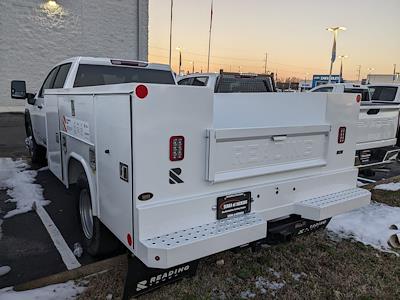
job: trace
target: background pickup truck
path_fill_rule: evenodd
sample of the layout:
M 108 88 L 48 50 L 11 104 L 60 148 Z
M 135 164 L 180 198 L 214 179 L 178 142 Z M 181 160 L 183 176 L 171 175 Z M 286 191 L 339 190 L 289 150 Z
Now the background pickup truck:
M 391 102 L 379 102 L 371 101 L 371 93 L 367 86 L 343 83 L 331 84 L 321 85 L 309 91 L 312 92 L 339 93 L 353 93 L 361 95 L 361 104 L 358 125 L 358 130 L 355 163 L 359 168 L 364 168 L 386 164 L 395 161 L 400 150 L 397 145 L 397 136 L 399 117 L 399 104 Z
M 145 62 L 132 61 L 116 59 L 87 57 L 75 57 L 65 60 L 53 67 L 46 77 L 37 94 L 27 93 L 16 94 L 15 91 L 26 90 L 26 86 L 25 81 L 17 80 L 13 81 L 11 85 L 11 93 L 14 99 L 27 99 L 25 114 L 25 125 L 27 137 L 26 143 L 34 163 L 44 163 L 46 160 L 46 150 L 47 146 L 45 116 L 46 114 L 46 108 L 44 98 L 44 91 L 48 90 L 64 88 L 65 89 L 82 87 L 107 85 L 134 82 L 176 85 L 175 77 L 169 66 L 158 64 L 152 64 Z
M 196 73 L 181 77 L 178 80 L 178 85 L 193 86 L 203 86 L 212 89 L 216 93 L 253 93 L 276 92 L 276 88 L 273 74 L 263 74 L 259 75 L 257 74 L 231 73 L 223 72 L 221 69 L 220 73 Z

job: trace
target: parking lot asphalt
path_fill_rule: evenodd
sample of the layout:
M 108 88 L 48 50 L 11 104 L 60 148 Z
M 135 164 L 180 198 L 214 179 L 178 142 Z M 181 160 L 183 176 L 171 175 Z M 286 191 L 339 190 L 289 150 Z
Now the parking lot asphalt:
M 0 266 L 10 266 L 11 270 L 7 275 L 0 277 L 0 288 L 14 285 L 50 275 L 67 270 L 47 231 L 35 211 L 31 211 L 4 220 L 1 226 L 2 234 L 0 241 Z M 44 199 L 52 201 L 45 209 L 61 233 L 71 250 L 76 242 L 81 243 L 81 238 L 74 198 L 49 170 L 39 171 L 35 181 L 44 188 Z M 25 135 L 23 114 L 0 114 L 0 157 L 11 157 L 15 159 L 25 159 L 29 163 L 24 143 Z M 9 197 L 5 191 L 0 191 L 0 218 L 2 219 L 7 212 L 15 208 L 15 204 L 5 202 Z M 78 259 L 82 266 L 97 260 L 85 253 Z M 37 170 L 40 166 L 30 166 Z

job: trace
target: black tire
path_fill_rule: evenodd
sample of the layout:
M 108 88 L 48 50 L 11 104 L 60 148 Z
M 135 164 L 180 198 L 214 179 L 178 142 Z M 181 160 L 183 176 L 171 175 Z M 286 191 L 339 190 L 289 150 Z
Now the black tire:
M 26 124 L 26 130 L 27 138 L 30 139 L 30 144 L 28 147 L 32 162 L 33 163 L 41 165 L 45 165 L 47 163 L 46 156 L 46 148 L 43 147 L 37 144 L 33 134 L 32 126 L 29 117 L 27 117 Z
M 115 252 L 122 247 L 117 238 L 104 226 L 96 216 L 92 216 L 93 224 L 92 234 L 91 237 L 85 234 L 84 226 L 82 224 L 84 223 L 83 218 L 80 212 L 82 200 L 83 195 L 90 195 L 90 191 L 87 179 L 85 175 L 81 175 L 78 180 L 76 188 L 76 200 L 79 223 L 81 226 L 81 230 L 83 246 L 86 252 L 95 257 L 104 256 L 111 254 Z

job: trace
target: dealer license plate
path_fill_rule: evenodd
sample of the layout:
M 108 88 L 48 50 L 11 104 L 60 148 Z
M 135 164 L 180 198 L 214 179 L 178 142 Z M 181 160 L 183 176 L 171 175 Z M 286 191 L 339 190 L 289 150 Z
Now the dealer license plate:
M 218 220 L 243 214 L 251 212 L 251 194 L 252 193 L 248 192 L 243 193 L 231 195 L 219 197 L 217 199 L 217 218 Z

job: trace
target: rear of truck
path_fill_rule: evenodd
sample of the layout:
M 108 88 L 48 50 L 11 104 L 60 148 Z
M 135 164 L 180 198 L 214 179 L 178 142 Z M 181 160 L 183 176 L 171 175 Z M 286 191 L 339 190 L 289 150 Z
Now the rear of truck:
M 132 225 L 133 243 L 126 245 L 147 267 L 164 269 L 180 265 L 225 250 L 265 239 L 270 234 L 269 225 L 272 221 L 292 216 L 325 225 L 332 216 L 366 205 L 370 200 L 370 192 L 356 187 L 357 170 L 354 166 L 359 108 L 356 95 L 255 93 L 251 94 L 214 94 L 208 89 L 192 87 L 177 87 L 146 84 L 135 87 L 130 100 L 124 109 L 113 108 L 106 113 L 119 113 L 125 120 L 130 113 L 130 124 L 125 124 L 126 137 L 130 125 L 130 137 L 118 146 L 120 154 L 113 159 L 123 165 L 121 177 L 132 183 L 130 194 L 132 198 L 131 204 L 124 199 L 119 200 L 126 206 L 125 211 L 132 205 Z M 118 193 L 124 195 L 122 189 L 130 187 L 116 178 L 120 185 Z M 129 231 L 128 227 L 121 227 L 120 239 L 125 240 L 123 232 Z M 132 157 L 125 158 L 131 147 Z M 108 130 L 111 139 L 115 130 Z M 117 96 L 112 97 L 117 108 Z M 119 210 L 111 205 L 110 210 Z M 115 143 L 122 140 L 115 137 Z
M 360 112 L 358 124 L 358 132 L 356 154 L 356 166 L 363 168 L 388 164 L 396 160 L 400 149 L 397 145 L 397 139 L 399 119 L 399 104 L 383 103 L 361 102 Z

